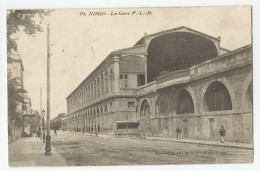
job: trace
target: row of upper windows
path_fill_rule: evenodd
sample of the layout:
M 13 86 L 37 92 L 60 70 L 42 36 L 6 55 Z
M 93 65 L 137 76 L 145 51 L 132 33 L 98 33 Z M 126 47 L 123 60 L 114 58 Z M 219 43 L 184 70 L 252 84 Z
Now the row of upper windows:
M 68 111 L 70 112 L 74 109 L 93 100 L 102 95 L 109 92 L 109 86 L 110 88 L 110 92 L 112 89 L 112 81 L 113 73 L 112 68 L 110 72 L 109 75 L 107 71 L 106 71 L 99 76 L 94 80 L 87 86 L 71 98 L 68 101 Z M 110 87 L 109 85 L 110 83 Z

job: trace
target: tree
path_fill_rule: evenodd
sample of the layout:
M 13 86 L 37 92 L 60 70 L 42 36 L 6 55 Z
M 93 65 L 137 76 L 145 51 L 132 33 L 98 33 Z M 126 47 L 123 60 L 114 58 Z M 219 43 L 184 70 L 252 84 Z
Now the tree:
M 19 127 L 22 126 L 22 119 L 20 114 L 17 110 L 19 104 L 24 104 L 23 97 L 23 95 L 26 91 L 21 88 L 20 84 L 17 80 L 17 78 L 11 78 L 11 74 L 12 73 L 8 72 L 8 114 L 11 120 L 15 120 Z
M 11 53 L 13 51 L 11 50 L 17 51 L 18 49 L 17 44 L 16 42 L 17 38 L 12 38 L 13 35 L 22 29 L 27 34 L 33 36 L 38 32 L 42 32 L 44 30 L 43 29 L 40 24 L 41 24 L 44 17 L 49 15 L 52 10 L 9 10 L 7 13 L 7 53 Z M 39 18 L 39 23 L 35 23 L 35 18 Z M 8 57 L 8 62 L 10 62 L 10 60 Z

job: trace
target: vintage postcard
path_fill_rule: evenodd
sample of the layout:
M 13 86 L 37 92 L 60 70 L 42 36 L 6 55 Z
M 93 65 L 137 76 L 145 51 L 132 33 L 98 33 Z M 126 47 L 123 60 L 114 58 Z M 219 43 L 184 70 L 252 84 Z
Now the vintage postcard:
M 9 167 L 27 166 L 82 166 L 196 164 L 252 163 L 254 159 L 253 154 L 253 69 L 251 6 L 219 6 L 214 7 L 124 8 L 90 9 L 55 9 L 21 10 L 11 9 L 7 11 L 7 37 L 8 99 L 8 117 Z

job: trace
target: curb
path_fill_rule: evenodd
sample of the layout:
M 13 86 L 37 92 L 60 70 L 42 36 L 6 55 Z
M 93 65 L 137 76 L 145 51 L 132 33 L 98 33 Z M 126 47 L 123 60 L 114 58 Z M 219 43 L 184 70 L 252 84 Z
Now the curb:
M 194 144 L 206 145 L 211 146 L 227 147 L 242 149 L 253 150 L 253 147 L 244 147 L 232 145 L 222 144 L 214 144 L 203 142 L 192 142 L 180 141 L 174 140 L 168 139 L 170 140 L 164 139 L 155 139 L 151 137 L 147 137 L 146 139 L 153 140 L 164 141 L 168 141 L 181 143 Z

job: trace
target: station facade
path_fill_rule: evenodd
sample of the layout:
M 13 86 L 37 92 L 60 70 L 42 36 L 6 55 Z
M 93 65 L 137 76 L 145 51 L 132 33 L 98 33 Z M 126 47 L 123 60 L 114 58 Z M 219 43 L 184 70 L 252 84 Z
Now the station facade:
M 136 121 L 140 122 L 146 135 L 151 136 L 176 137 L 176 130 L 178 126 L 182 129 L 182 139 L 219 140 L 219 131 L 222 125 L 226 130 L 226 140 L 233 142 L 253 143 L 253 108 L 252 45 L 248 45 L 232 51 L 220 47 L 220 37 L 216 38 L 183 26 L 177 28 L 149 35 L 145 35 L 132 47 L 113 51 L 67 98 L 67 118 L 62 120 L 63 130 L 82 132 L 97 132 L 101 134 L 114 134 L 115 121 Z

